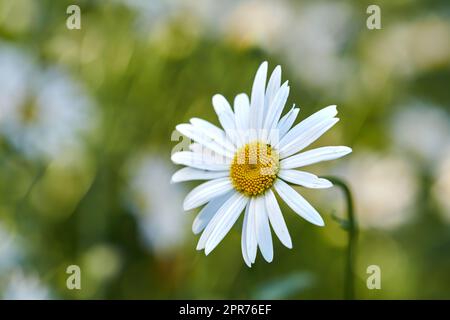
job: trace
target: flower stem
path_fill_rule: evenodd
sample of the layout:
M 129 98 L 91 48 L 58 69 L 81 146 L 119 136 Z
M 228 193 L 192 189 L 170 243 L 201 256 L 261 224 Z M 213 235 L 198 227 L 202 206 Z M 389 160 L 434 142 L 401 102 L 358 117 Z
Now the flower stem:
M 355 299 L 354 278 L 354 270 L 356 255 L 355 248 L 356 250 L 356 243 L 358 228 L 354 210 L 353 199 L 350 189 L 346 183 L 342 179 L 335 177 L 324 177 L 342 190 L 344 194 L 346 203 L 347 211 L 347 219 L 343 225 L 344 229 L 348 232 L 348 240 L 346 257 L 345 276 L 345 280 L 344 295 L 345 299 L 350 300 Z

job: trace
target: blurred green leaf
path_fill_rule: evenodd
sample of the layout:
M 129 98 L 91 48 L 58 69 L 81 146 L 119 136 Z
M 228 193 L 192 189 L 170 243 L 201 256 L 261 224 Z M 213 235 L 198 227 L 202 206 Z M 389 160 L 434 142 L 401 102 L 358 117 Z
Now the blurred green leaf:
M 253 298 L 256 299 L 285 299 L 297 294 L 299 294 L 310 288 L 314 285 L 315 281 L 315 277 L 312 273 L 308 272 L 297 272 L 279 278 L 275 280 L 272 280 L 257 287 L 258 288 L 254 291 Z

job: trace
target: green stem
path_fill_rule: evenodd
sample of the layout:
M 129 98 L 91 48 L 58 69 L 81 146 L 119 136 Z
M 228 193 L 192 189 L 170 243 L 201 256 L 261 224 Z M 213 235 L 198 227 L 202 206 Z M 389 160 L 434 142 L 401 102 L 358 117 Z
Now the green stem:
M 355 251 L 356 247 L 356 242 L 358 230 L 358 227 L 355 215 L 352 195 L 350 189 L 346 183 L 339 178 L 335 177 L 324 177 L 332 182 L 335 186 L 339 187 L 343 192 L 345 197 L 347 209 L 347 221 L 345 221 L 345 228 L 348 233 L 348 240 L 346 260 L 345 275 L 345 282 L 344 295 L 345 299 L 349 300 L 353 300 L 355 297 L 354 280 L 354 276 L 356 253 Z

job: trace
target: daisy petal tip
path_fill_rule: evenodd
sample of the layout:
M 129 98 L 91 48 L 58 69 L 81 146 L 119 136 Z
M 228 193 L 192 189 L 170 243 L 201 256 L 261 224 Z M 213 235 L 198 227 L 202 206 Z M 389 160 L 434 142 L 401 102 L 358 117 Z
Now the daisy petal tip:
M 323 109 L 330 113 L 330 115 L 334 116 L 338 114 L 337 105 L 330 105 L 326 107 Z
M 319 177 L 319 181 L 321 184 L 322 188 L 324 188 L 324 189 L 333 187 L 333 183 L 330 181 L 326 179 L 320 178 Z
M 189 203 L 185 202 L 183 204 L 183 210 L 185 211 L 189 211 L 195 208 Z
M 235 100 L 243 99 L 247 99 L 248 97 L 246 93 L 240 93 L 236 95 Z
M 342 155 L 344 156 L 349 154 L 352 153 L 353 149 L 352 151 L 352 148 L 345 146 L 343 146 L 341 150 L 342 150 Z
M 203 245 L 199 242 L 196 247 L 196 250 L 199 251 L 203 250 L 204 249 L 204 245 Z
M 262 62 L 257 71 L 255 79 L 256 81 L 256 78 L 260 79 L 262 77 L 266 78 L 268 67 L 268 63 L 269 62 L 266 61 Z
M 172 154 L 171 157 L 171 161 L 175 163 L 175 164 L 179 164 L 178 162 L 179 158 L 178 160 L 179 157 L 178 152 L 176 152 Z
M 283 87 L 289 88 L 289 80 L 287 80 L 284 82 L 282 82 L 284 83 L 280 86 Z
M 215 94 L 212 98 L 212 103 L 215 111 L 219 114 L 223 112 L 224 110 L 224 104 L 228 103 L 227 102 L 227 101 L 223 95 L 219 94 Z
M 213 248 L 211 248 L 207 246 L 205 248 L 205 253 L 204 251 L 206 257 L 207 256 L 213 251 Z
M 287 240 L 283 242 L 283 244 L 286 248 L 291 249 L 293 248 L 292 240 L 289 238 Z
M 176 172 L 172 175 L 170 180 L 170 184 L 174 184 L 180 182 L 179 178 L 179 174 L 178 171 Z
M 325 223 L 322 217 L 321 216 L 318 216 L 314 217 L 315 218 L 309 220 L 309 222 L 315 225 L 320 227 L 324 227 L 325 225 Z

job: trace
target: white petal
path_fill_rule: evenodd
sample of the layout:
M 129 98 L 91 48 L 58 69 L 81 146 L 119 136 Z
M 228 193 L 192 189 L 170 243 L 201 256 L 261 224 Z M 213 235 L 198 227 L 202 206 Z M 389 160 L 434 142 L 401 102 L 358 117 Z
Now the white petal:
M 264 197 L 257 197 L 256 200 L 256 219 L 255 223 L 256 227 L 256 236 L 260 250 L 264 258 L 267 262 L 271 262 L 273 259 L 273 248 L 271 232 L 268 217 L 264 200 Z
M 247 227 L 249 211 L 249 204 L 247 204 L 245 211 L 243 223 L 242 227 L 241 240 L 241 249 L 243 257 L 244 260 L 248 267 L 251 267 L 252 263 L 248 255 L 247 250 Z
M 229 191 L 233 189 L 233 185 L 228 177 L 208 181 L 198 186 L 191 191 L 186 197 L 183 204 L 183 207 L 185 211 L 193 209 L 202 205 L 208 202 L 212 199 L 219 196 L 224 194 Z
M 222 156 L 218 157 L 212 157 L 205 154 L 195 152 L 185 151 L 180 151 L 182 152 L 177 152 L 172 155 L 171 159 L 174 163 L 189 166 L 195 168 L 204 170 L 219 171 L 224 171 L 229 170 L 230 163 L 225 160 L 228 159 Z
M 246 196 L 239 193 L 234 193 L 230 199 L 226 201 L 216 214 L 213 219 L 217 221 L 213 226 L 214 228 L 211 233 L 205 245 L 205 254 L 208 255 L 220 242 L 226 235 L 239 217 L 248 202 L 248 198 Z M 205 231 L 209 228 L 209 224 Z
M 213 199 L 205 205 L 199 213 L 194 220 L 192 227 L 193 234 L 198 234 L 206 227 L 213 217 L 224 203 L 231 197 L 232 193 L 233 192 L 229 192 Z
M 282 142 L 285 144 L 294 139 L 303 132 L 313 127 L 319 123 L 325 120 L 333 118 L 337 113 L 337 109 L 335 105 L 333 105 L 322 109 L 315 113 L 310 116 L 302 121 L 290 130 L 276 146 L 279 150 L 283 146 Z
M 192 125 L 193 125 L 201 132 L 206 136 L 212 139 L 216 142 L 221 145 L 229 151 L 235 153 L 236 149 L 232 142 L 228 139 L 224 131 L 216 126 L 205 120 L 198 118 L 191 118 L 190 121 Z
M 259 130 L 262 126 L 264 113 L 265 91 L 267 72 L 268 65 L 267 62 L 263 62 L 258 69 L 253 83 L 251 95 L 250 120 L 250 128 Z
M 195 157 L 200 157 L 201 159 L 205 159 L 208 164 L 214 163 L 215 164 L 226 164 L 230 165 L 232 160 L 232 158 L 219 154 L 206 147 L 205 146 L 195 142 L 189 145 L 188 149 L 194 153 L 199 154 Z
M 203 153 L 204 151 L 204 147 L 198 143 L 194 143 L 196 142 L 189 144 L 189 150 L 195 153 Z
M 292 248 L 292 241 L 280 208 L 273 192 L 269 189 L 265 194 L 265 204 L 269 219 L 273 229 L 275 233 L 283 244 L 285 246 L 288 248 Z
M 283 169 L 278 172 L 278 177 L 286 181 L 309 188 L 329 188 L 333 186 L 330 181 L 322 178 L 320 178 L 313 174 L 307 172 L 287 169 Z
M 297 108 L 293 107 L 286 115 L 282 117 L 278 124 L 278 128 L 277 126 L 279 136 L 278 139 L 281 140 L 290 129 L 295 121 L 297 117 L 300 110 L 301 109 Z
M 212 99 L 212 103 L 219 120 L 227 135 L 234 144 L 236 144 L 236 132 L 235 117 L 230 105 L 226 99 L 221 94 L 215 94 Z
M 234 103 L 235 118 L 239 147 L 248 142 L 248 136 L 249 122 L 250 110 L 249 99 L 246 94 L 240 94 L 236 96 Z
M 252 264 L 254 263 L 256 258 L 257 253 L 257 249 L 256 226 L 256 205 L 255 198 L 251 198 L 248 204 L 248 216 L 246 236 L 247 252 L 249 258 Z
M 267 86 L 265 97 L 265 104 L 266 106 L 270 106 L 276 94 L 280 87 L 281 83 L 281 67 L 278 65 L 273 71 L 269 80 Z
M 316 112 L 307 118 L 301 121 L 298 125 L 296 129 L 302 131 L 306 129 L 314 126 L 318 123 L 321 122 L 326 119 L 330 119 L 336 116 L 338 112 L 337 113 L 337 109 L 336 105 L 330 105 Z
M 280 167 L 283 169 L 293 169 L 324 161 L 334 160 L 344 156 L 352 152 L 351 148 L 344 146 L 330 146 L 328 147 L 323 147 L 310 150 L 307 151 L 282 160 L 280 163 Z
M 286 81 L 277 92 L 271 104 L 267 110 L 267 115 L 266 113 L 265 121 L 263 127 L 263 134 L 262 139 L 265 140 L 268 138 L 272 130 L 275 130 L 289 95 L 289 91 L 290 89 Z
M 279 155 L 281 159 L 288 157 L 300 151 L 311 144 L 321 136 L 340 120 L 337 118 L 330 118 L 332 119 L 327 119 L 306 130 L 302 132 L 296 137 L 288 137 L 289 133 L 285 136 L 280 143 Z
M 233 157 L 233 154 L 220 144 L 204 134 L 204 133 L 191 124 L 181 124 L 176 126 L 177 130 L 184 135 L 200 144 L 221 155 L 231 158 Z
M 189 167 L 186 167 L 179 170 L 174 173 L 171 179 L 171 183 L 175 183 L 180 182 L 196 180 L 207 180 L 220 178 L 224 177 L 229 176 L 229 171 L 209 171 L 197 169 Z
M 218 154 L 210 149 L 198 143 L 194 142 L 189 145 L 188 149 L 197 155 L 194 157 L 202 159 L 205 159 L 207 164 L 224 164 L 231 165 L 232 158 L 227 157 L 223 155 Z
M 289 207 L 302 217 L 308 221 L 314 224 L 319 226 L 323 226 L 324 222 L 322 218 L 318 212 L 297 192 L 291 187 L 278 178 L 274 185 L 276 190 L 280 196 L 286 203 Z
M 218 221 L 213 218 L 217 215 L 217 211 L 216 213 L 212 218 L 201 235 L 197 244 L 196 249 L 197 250 L 201 250 L 205 249 L 205 246 L 208 239 L 214 229 L 214 227 L 217 222 Z

